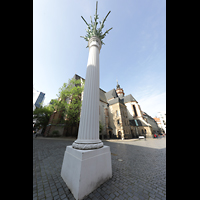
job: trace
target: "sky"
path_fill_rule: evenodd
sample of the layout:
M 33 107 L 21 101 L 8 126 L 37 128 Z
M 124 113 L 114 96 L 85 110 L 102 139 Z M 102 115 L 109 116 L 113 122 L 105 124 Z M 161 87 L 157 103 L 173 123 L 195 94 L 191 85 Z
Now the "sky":
M 104 44 L 100 51 L 100 88 L 107 92 L 115 88 L 117 84 L 116 79 L 126 95 L 131 94 L 138 102 L 142 110 L 153 117 L 158 116 L 157 112 L 163 111 L 166 112 L 166 0 L 98 0 L 98 12 L 100 21 L 111 11 L 105 23 L 103 33 L 110 28 L 113 27 L 103 40 Z M 79 36 L 85 36 L 87 27 L 81 16 L 83 16 L 87 22 L 90 22 L 90 16 L 94 17 L 96 5 L 96 0 L 33 0 L 33 87 L 37 90 L 45 93 L 44 105 L 48 104 L 51 99 L 57 98 L 59 88 L 76 74 L 84 78 L 86 74 L 89 49 L 86 48 L 87 42 Z

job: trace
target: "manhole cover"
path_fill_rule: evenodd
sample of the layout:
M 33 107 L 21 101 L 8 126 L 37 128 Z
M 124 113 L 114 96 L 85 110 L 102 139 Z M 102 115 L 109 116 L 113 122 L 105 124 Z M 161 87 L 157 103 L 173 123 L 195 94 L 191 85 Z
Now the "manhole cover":
M 124 160 L 120 159 L 118 159 L 119 162 L 120 160 L 120 162 Z

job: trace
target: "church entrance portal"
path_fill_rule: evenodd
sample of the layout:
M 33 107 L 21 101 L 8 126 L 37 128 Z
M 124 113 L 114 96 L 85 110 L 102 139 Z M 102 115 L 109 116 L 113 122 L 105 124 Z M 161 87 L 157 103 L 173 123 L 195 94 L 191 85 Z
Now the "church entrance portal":
M 121 135 L 122 135 L 120 130 L 118 133 L 118 139 L 121 139 Z
M 112 131 L 109 131 L 110 140 L 112 137 Z

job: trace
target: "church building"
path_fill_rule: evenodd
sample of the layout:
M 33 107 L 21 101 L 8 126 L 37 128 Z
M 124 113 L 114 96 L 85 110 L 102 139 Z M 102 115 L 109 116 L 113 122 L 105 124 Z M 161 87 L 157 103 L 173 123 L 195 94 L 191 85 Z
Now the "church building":
M 99 88 L 99 119 L 101 126 L 100 139 L 124 139 L 137 138 L 141 135 L 148 137 L 152 137 L 155 132 L 155 126 L 157 131 L 158 126 L 156 122 L 154 124 L 150 124 L 146 118 L 147 114 L 142 111 L 136 99 L 130 94 L 125 96 L 124 90 L 120 86 L 117 81 L 117 87 L 107 92 Z M 80 79 L 84 82 L 86 80 L 76 74 L 72 77 L 77 80 Z M 69 134 L 64 131 L 61 135 L 68 136 Z M 83 91 L 81 100 L 83 99 Z M 78 131 L 78 129 L 75 130 Z
M 136 138 L 140 136 L 138 135 L 146 135 L 146 137 L 152 137 L 152 126 L 144 120 L 143 115 L 143 113 L 138 103 L 134 97 L 130 94 L 126 96 L 125 95 L 123 88 L 122 89 L 118 83 L 117 84 L 116 89 L 113 89 L 108 92 L 102 91 L 100 88 L 100 102 L 104 99 L 104 102 L 107 102 L 107 105 L 100 103 L 100 111 L 101 109 L 100 115 L 100 119 L 104 126 L 104 130 L 101 134 L 100 132 L 100 137 L 105 138 L 116 138 L 121 139 L 132 138 Z M 104 109 L 104 113 L 103 110 L 101 107 L 101 105 Z M 101 119 L 105 118 L 105 120 Z

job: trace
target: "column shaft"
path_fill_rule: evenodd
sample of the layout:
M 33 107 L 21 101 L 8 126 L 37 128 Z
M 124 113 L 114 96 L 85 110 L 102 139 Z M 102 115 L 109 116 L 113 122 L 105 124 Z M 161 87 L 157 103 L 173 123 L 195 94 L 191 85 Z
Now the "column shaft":
M 87 67 L 86 77 L 83 98 L 81 113 L 81 116 L 78 135 L 78 139 L 71 145 L 75 148 L 84 149 L 90 148 L 89 149 L 95 148 L 99 148 L 103 146 L 103 144 L 99 138 L 99 60 L 100 46 L 98 42 L 99 39 L 96 37 L 92 37 L 89 41 L 89 53 Z M 88 145 L 80 145 L 80 144 L 91 144 Z M 97 146 L 96 144 L 99 143 Z

